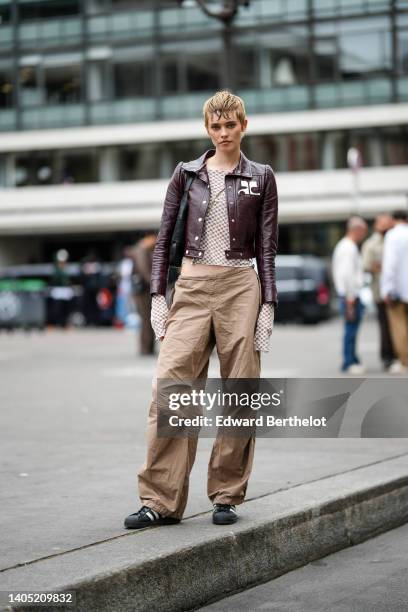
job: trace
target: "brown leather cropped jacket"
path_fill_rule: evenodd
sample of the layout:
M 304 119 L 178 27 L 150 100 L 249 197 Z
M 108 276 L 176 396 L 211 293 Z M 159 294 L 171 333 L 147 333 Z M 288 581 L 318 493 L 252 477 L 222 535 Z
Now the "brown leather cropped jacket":
M 241 151 L 239 165 L 225 176 L 226 198 L 229 222 L 230 248 L 225 251 L 226 258 L 241 259 L 256 257 L 257 265 L 261 286 L 263 303 L 272 302 L 277 306 L 277 297 L 275 271 L 275 258 L 277 250 L 278 232 L 278 198 L 275 178 L 271 166 L 250 161 Z M 165 295 L 166 291 L 170 243 L 177 216 L 179 205 L 184 191 L 187 174 L 194 173 L 194 178 L 189 191 L 184 255 L 188 257 L 201 259 L 205 252 L 199 247 L 203 230 L 204 221 L 210 198 L 210 188 L 205 160 L 215 154 L 215 149 L 210 149 L 197 159 L 189 162 L 180 162 L 175 169 L 167 189 L 158 237 L 153 256 L 150 293 Z

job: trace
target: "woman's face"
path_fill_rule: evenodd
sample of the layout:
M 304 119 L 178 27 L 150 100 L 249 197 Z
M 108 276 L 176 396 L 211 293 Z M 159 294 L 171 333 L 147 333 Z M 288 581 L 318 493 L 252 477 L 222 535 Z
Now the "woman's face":
M 207 132 L 211 139 L 213 144 L 217 150 L 230 153 L 239 149 L 240 149 L 241 140 L 247 125 L 247 118 L 242 125 L 236 115 L 236 111 L 232 111 L 226 119 L 223 115 L 219 117 L 214 112 L 211 116 L 208 122 Z

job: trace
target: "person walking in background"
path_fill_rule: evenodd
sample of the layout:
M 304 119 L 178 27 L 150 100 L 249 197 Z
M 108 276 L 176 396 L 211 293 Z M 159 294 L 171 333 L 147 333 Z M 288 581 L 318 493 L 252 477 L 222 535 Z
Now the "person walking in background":
M 131 248 L 128 246 L 123 248 L 122 256 L 117 267 L 117 279 L 118 277 L 115 310 L 115 325 L 118 327 L 124 327 L 131 308 L 132 290 L 132 275 L 134 265 Z
M 102 266 L 95 252 L 91 250 L 84 259 L 81 268 L 81 283 L 83 288 L 82 303 L 82 309 L 86 320 L 86 324 L 91 326 L 100 324 L 100 313 L 97 301 L 97 296 L 102 284 Z
M 391 373 L 399 369 L 399 364 L 395 362 L 395 356 L 385 302 L 382 300 L 380 292 L 380 275 L 382 266 L 383 254 L 384 237 L 387 231 L 393 227 L 393 220 L 390 214 L 381 214 L 376 217 L 374 225 L 374 233 L 362 244 L 362 254 L 364 270 L 371 274 L 371 288 L 376 307 L 380 333 L 380 354 L 384 369 Z
M 74 293 L 69 276 L 67 272 L 66 267 L 69 257 L 67 249 L 59 249 L 55 255 L 54 260 L 54 270 L 50 280 L 51 288 L 50 293 L 51 321 L 58 327 L 66 328 Z
M 380 283 L 382 298 L 385 302 L 395 351 L 401 365 L 400 372 L 404 373 L 408 372 L 408 222 L 407 212 L 402 210 L 393 213 L 394 226 L 387 234 L 384 241 L 384 253 L 382 271 Z
M 155 340 L 151 322 L 151 307 L 152 301 L 150 291 L 150 282 L 154 249 L 155 247 L 157 238 L 155 234 L 148 234 L 139 241 L 132 251 L 134 266 L 132 278 L 132 292 L 136 307 L 141 320 L 140 337 L 140 355 L 154 355 Z
M 357 335 L 363 314 L 363 305 L 360 299 L 360 294 L 364 281 L 364 275 L 362 261 L 358 246 L 364 239 L 367 233 L 367 224 L 360 216 L 353 216 L 348 220 L 346 234 L 337 244 L 333 252 L 332 265 L 332 272 L 335 288 L 340 301 L 340 310 L 344 318 L 343 359 L 341 371 L 349 374 L 362 375 L 365 371 L 356 353 L 356 345 Z

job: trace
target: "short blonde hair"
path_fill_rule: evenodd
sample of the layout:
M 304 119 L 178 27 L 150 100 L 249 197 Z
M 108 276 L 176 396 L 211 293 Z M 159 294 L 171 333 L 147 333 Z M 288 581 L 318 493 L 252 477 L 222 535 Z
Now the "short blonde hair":
M 233 94 L 227 90 L 221 90 L 216 93 L 203 104 L 203 113 L 206 127 L 208 127 L 209 118 L 214 112 L 219 118 L 222 116 L 228 120 L 230 112 L 236 111 L 237 117 L 241 124 L 242 125 L 246 117 L 244 102 L 240 97 Z

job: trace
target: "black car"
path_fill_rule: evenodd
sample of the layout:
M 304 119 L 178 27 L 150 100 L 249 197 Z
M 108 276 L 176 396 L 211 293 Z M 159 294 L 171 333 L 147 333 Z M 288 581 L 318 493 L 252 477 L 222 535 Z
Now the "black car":
M 305 323 L 316 323 L 331 316 L 331 295 L 328 268 L 327 263 L 321 258 L 310 255 L 281 255 L 276 257 L 276 265 L 278 300 L 278 307 L 275 313 L 275 320 L 279 321 L 288 320 L 293 320 Z

